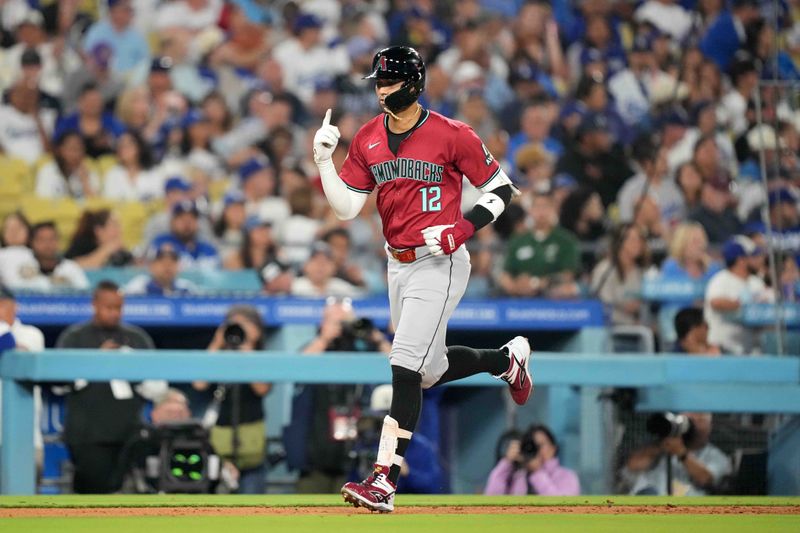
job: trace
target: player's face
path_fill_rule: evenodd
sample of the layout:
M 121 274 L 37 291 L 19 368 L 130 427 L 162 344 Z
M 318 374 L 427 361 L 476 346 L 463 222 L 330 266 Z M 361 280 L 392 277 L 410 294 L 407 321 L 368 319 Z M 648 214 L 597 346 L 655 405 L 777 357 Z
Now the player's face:
M 402 80 L 394 81 L 396 80 L 378 80 L 375 88 L 381 107 L 385 109 L 384 101 L 387 96 L 395 92 L 401 88 L 403 84 Z

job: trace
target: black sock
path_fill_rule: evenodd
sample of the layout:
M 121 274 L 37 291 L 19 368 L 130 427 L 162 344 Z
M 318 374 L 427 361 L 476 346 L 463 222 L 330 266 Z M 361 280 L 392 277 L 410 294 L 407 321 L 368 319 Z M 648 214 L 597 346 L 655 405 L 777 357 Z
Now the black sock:
M 506 372 L 509 367 L 509 358 L 505 350 L 499 349 L 476 349 L 464 346 L 453 346 L 448 348 L 447 356 L 449 363 L 448 369 L 435 385 L 439 385 L 481 373 L 486 372 L 496 376 Z
M 421 411 L 422 401 L 421 375 L 417 372 L 401 367 L 392 365 L 392 377 L 393 393 L 389 416 L 396 420 L 400 429 L 413 432 L 416 426 Z M 410 442 L 410 439 L 399 438 L 395 454 L 403 457 Z M 389 480 L 396 484 L 399 477 L 400 465 L 391 464 L 390 467 Z

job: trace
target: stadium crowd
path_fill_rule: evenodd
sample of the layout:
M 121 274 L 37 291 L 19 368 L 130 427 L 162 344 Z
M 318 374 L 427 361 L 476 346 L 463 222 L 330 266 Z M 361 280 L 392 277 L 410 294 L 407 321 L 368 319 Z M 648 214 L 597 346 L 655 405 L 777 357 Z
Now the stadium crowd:
M 746 303 L 800 299 L 800 102 L 787 83 L 800 81 L 800 2 L 743 0 L 395 0 L 298 1 L 220 0 L 6 0 L 0 3 L 0 284 L 15 292 L 90 290 L 86 270 L 137 267 L 123 289 L 124 294 L 191 295 L 207 290 L 181 277 L 181 272 L 255 269 L 266 295 L 354 297 L 385 293 L 385 250 L 373 194 L 359 218 L 342 223 L 329 211 L 311 154 L 312 137 L 328 107 L 342 135 L 333 160 L 340 167 L 356 129 L 380 111 L 368 74 L 375 51 L 388 44 L 411 44 L 426 58 L 427 84 L 420 101 L 425 107 L 471 125 L 523 193 L 494 225 L 484 228 L 467 244 L 474 263 L 467 296 L 603 300 L 613 325 L 642 326 L 659 331 L 664 349 L 702 355 L 745 354 L 760 351 L 755 332 L 725 318 Z M 641 297 L 642 284 L 648 277 L 706 284 L 705 296 L 674 306 L 658 321 Z M 464 207 L 471 207 L 476 197 L 465 179 Z M 776 250 L 777 269 L 770 272 L 766 250 Z M 254 398 L 265 395 L 264 384 L 252 384 Z

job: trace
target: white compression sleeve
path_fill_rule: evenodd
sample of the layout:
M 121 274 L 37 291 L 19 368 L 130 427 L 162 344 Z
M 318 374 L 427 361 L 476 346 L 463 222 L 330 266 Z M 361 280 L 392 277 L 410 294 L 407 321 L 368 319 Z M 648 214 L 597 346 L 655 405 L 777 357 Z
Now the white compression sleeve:
M 343 220 L 349 220 L 355 218 L 363 207 L 367 198 L 367 194 L 354 191 L 348 188 L 346 184 L 341 180 L 331 159 L 317 163 L 320 174 L 324 192 L 329 203 L 338 219 Z

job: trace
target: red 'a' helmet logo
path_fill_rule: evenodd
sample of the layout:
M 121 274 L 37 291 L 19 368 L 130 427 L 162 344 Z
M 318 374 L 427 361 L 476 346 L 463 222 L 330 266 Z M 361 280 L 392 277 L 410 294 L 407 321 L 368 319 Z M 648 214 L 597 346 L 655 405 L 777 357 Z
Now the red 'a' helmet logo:
M 385 56 L 380 56 L 379 60 L 380 62 L 380 70 L 385 71 L 387 71 L 387 60 Z

